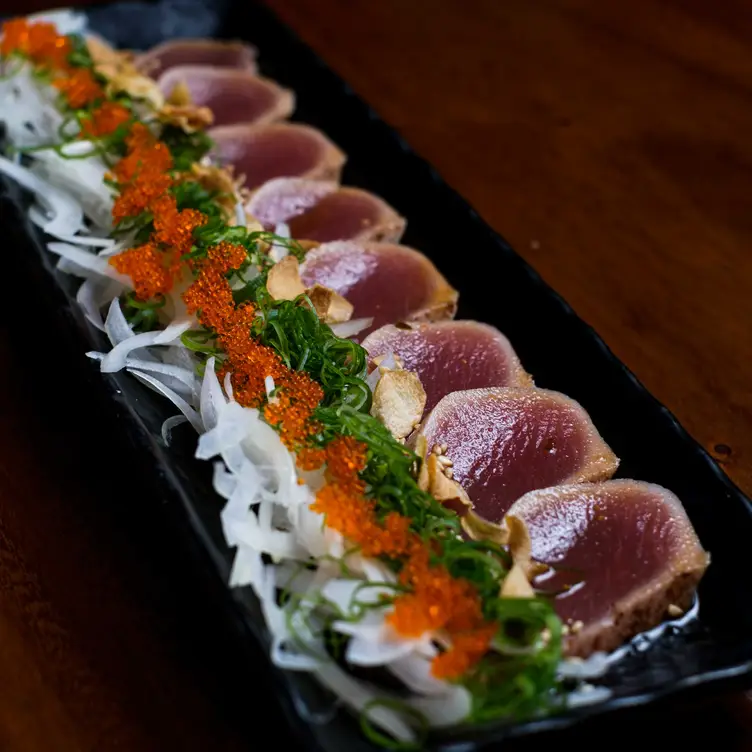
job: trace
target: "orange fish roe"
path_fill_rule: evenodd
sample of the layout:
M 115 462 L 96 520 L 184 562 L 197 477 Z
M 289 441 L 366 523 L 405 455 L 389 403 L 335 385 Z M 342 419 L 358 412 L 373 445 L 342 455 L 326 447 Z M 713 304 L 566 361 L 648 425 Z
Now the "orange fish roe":
M 125 141 L 128 153 L 114 167 L 112 172 L 119 183 L 126 184 L 134 180 L 144 168 L 152 174 L 165 173 L 172 167 L 172 159 L 167 147 L 156 139 L 148 127 L 141 123 L 135 123 Z
M 367 456 L 367 446 L 350 436 L 338 436 L 329 443 L 326 448 L 326 456 L 327 470 L 332 479 L 340 485 L 350 485 L 365 468 Z
M 437 656 L 432 663 L 432 672 L 435 677 L 441 679 L 453 680 L 458 679 L 468 672 L 485 654 L 488 650 L 491 642 L 498 629 L 498 624 L 492 623 L 464 633 L 452 633 L 452 646 L 445 652 Z
M 409 532 L 410 519 L 393 512 L 389 513 L 386 517 L 383 525 L 378 522 L 375 512 L 375 503 L 362 497 L 362 495 L 350 493 L 347 488 L 335 483 L 328 483 L 317 494 L 315 502 L 311 506 L 312 510 L 325 516 L 327 525 L 360 547 L 363 556 L 372 557 L 385 556 L 396 559 L 402 557 L 410 550 L 413 540 Z
M 144 173 L 141 178 L 126 186 L 114 201 L 112 214 L 116 222 L 129 218 L 135 217 L 150 209 L 153 202 L 168 190 L 172 182 L 169 175 L 156 175 L 152 176 L 148 173 Z
M 131 119 L 131 114 L 128 109 L 115 102 L 105 101 L 91 113 L 91 116 L 83 120 L 81 124 L 81 133 L 83 137 L 94 138 L 99 138 L 110 135 Z
M 318 432 L 318 426 L 311 418 L 314 411 L 324 397 L 323 388 L 303 372 L 285 370 L 275 380 L 275 385 L 279 390 L 274 402 L 270 401 L 264 408 L 264 418 L 271 426 L 277 426 L 281 439 L 287 448 L 294 451 L 304 447 L 309 437 Z
M 63 69 L 67 67 L 67 58 L 71 51 L 71 44 L 68 38 L 58 34 L 54 24 L 42 22 L 38 22 L 28 26 L 28 46 L 27 53 L 34 62 L 51 67 Z
M 90 70 L 85 68 L 76 68 L 68 76 L 53 81 L 53 85 L 62 93 L 71 108 L 80 109 L 104 97 L 104 91 L 94 77 Z
M 319 469 L 326 462 L 326 454 L 324 449 L 320 447 L 308 446 L 300 449 L 297 454 L 296 459 L 296 463 L 299 468 L 304 471 L 311 471 Z
M 28 22 L 22 18 L 15 18 L 4 22 L 2 26 L 2 38 L 0 41 L 0 54 L 7 56 L 13 53 L 28 54 L 29 50 L 29 46 L 30 30 Z
M 155 233 L 153 237 L 158 242 L 171 247 L 180 257 L 190 252 L 193 242 L 193 230 L 205 224 L 208 218 L 202 213 L 193 209 L 185 209 L 179 212 L 173 196 L 165 195 L 150 204 L 154 215 Z
M 63 69 L 67 67 L 67 57 L 71 50 L 70 41 L 64 36 L 59 36 L 54 24 L 43 22 L 30 24 L 24 19 L 20 18 L 7 21 L 2 26 L 2 39 L 0 43 L 0 54 L 6 56 L 15 53 L 26 55 L 35 63 L 51 67 Z
M 249 328 L 255 310 L 251 304 L 235 309 L 231 289 L 225 276 L 236 260 L 239 266 L 245 256 L 245 251 L 242 247 L 227 243 L 222 243 L 208 250 L 206 259 L 193 263 L 199 272 L 195 280 L 183 294 L 183 298 L 189 313 L 195 313 L 205 326 L 218 332 L 223 332 L 234 326 L 240 320 L 246 318 Z
M 115 221 L 137 216 L 143 212 L 155 208 L 159 209 L 159 222 L 167 223 L 177 215 L 177 209 L 172 199 L 165 196 L 173 181 L 168 171 L 172 166 L 172 158 L 166 145 L 158 141 L 144 125 L 136 123 L 126 140 L 127 154 L 113 168 L 113 174 L 121 186 L 120 193 L 115 200 L 112 213 Z M 173 230 L 179 231 L 183 229 L 170 225 Z M 194 223 L 189 232 L 198 225 Z M 198 219 L 191 214 L 192 220 Z
M 161 294 L 169 292 L 173 284 L 173 276 L 170 269 L 166 267 L 164 263 L 165 255 L 151 244 L 147 243 L 141 246 L 129 249 L 112 257 L 109 262 L 117 271 L 130 277 L 133 283 L 136 297 L 142 300 L 147 300 Z

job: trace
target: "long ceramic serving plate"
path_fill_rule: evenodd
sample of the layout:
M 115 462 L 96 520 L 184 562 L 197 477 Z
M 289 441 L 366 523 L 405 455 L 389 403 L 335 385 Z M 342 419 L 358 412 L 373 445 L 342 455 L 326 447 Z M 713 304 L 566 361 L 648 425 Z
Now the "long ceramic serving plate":
M 671 489 L 681 498 L 703 544 L 714 558 L 699 590 L 699 616 L 682 626 L 670 626 L 654 639 L 637 638 L 599 683 L 611 691 L 608 699 L 535 721 L 452 730 L 429 737 L 431 749 L 480 748 L 505 738 L 556 731 L 623 707 L 645 705 L 690 688 L 752 685 L 752 600 L 747 582 L 745 550 L 752 537 L 752 505 L 702 449 L 556 293 L 385 123 L 263 6 L 189 0 L 155 3 L 122 2 L 89 10 L 90 27 L 116 45 L 144 49 L 173 36 L 241 38 L 258 47 L 260 72 L 297 92 L 295 119 L 318 127 L 349 155 L 342 181 L 380 194 L 410 221 L 403 242 L 426 253 L 461 294 L 459 317 L 489 322 L 506 333 L 538 386 L 564 392 L 582 404 L 622 462 L 618 475 L 654 482 Z M 93 398 L 106 390 L 101 428 L 125 432 L 134 458 L 148 466 L 155 484 L 155 498 L 167 499 L 176 534 L 189 544 L 198 571 L 207 572 L 240 636 L 238 652 L 251 674 L 260 655 L 241 648 L 256 643 L 268 648 L 268 636 L 257 603 L 249 588 L 232 591 L 226 585 L 233 558 L 221 532 L 218 499 L 212 489 L 209 464 L 192 459 L 195 437 L 189 428 L 178 428 L 169 451 L 161 439 L 161 425 L 175 410 L 125 372 L 101 376 L 95 363 L 85 361 L 84 352 L 104 349 L 103 335 L 88 324 L 75 302 L 76 280 L 57 271 L 38 234 L 26 220 L 21 193 L 6 184 L 0 205 L 0 225 L 18 268 L 23 269 L 39 293 L 39 315 L 45 326 L 57 326 L 71 362 L 76 361 Z M 274 686 L 281 703 L 308 746 L 326 750 L 371 750 L 354 719 L 307 675 L 273 669 Z M 456 262 L 460 258 L 484 259 L 485 272 L 479 275 L 474 264 Z

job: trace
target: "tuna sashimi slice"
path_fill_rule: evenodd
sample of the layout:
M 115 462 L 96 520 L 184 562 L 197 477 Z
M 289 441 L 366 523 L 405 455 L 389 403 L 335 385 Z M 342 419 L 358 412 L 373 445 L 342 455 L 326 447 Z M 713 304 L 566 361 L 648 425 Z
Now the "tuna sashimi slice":
M 245 208 L 270 231 L 280 223 L 288 223 L 292 237 L 324 243 L 338 240 L 398 242 L 405 228 L 405 220 L 391 207 L 378 197 L 366 191 L 350 187 L 339 187 L 333 182 L 315 181 L 296 178 L 279 178 L 263 185 L 254 195 Z
M 453 478 L 460 483 L 471 499 L 476 513 L 491 522 L 500 522 L 511 505 L 529 491 L 563 484 L 606 480 L 615 472 L 619 461 L 603 440 L 584 409 L 576 402 L 560 393 L 536 388 L 506 387 L 477 389 L 452 393 L 440 400 L 423 424 L 422 430 L 429 452 L 436 446 L 446 446 L 445 454 L 452 462 Z
M 369 332 L 388 323 L 411 320 L 435 320 L 452 318 L 456 312 L 457 294 L 427 257 L 415 250 L 405 246 L 382 243 L 331 242 L 309 251 L 301 268 L 301 278 L 307 287 L 317 283 L 330 288 L 346 298 L 354 307 L 352 319 L 373 318 L 372 324 L 358 334 L 361 340 Z
M 177 66 L 198 65 L 242 70 L 252 73 L 256 72 L 256 49 L 244 43 L 233 41 L 221 41 L 202 39 L 177 39 L 160 44 L 137 56 L 135 63 L 139 70 L 157 80 L 166 70 Z
M 215 142 L 214 154 L 221 163 L 234 165 L 236 175 L 245 177 L 244 186 L 250 190 L 254 190 L 270 180 L 280 177 L 302 177 L 318 180 L 338 181 L 346 156 L 323 133 L 309 126 L 289 123 L 275 123 L 268 125 L 248 125 L 242 124 L 216 127 L 209 130 L 208 134 Z
M 673 493 L 659 486 L 634 480 L 612 480 L 603 483 L 571 485 L 532 492 L 518 500 L 508 512 L 526 522 L 531 540 L 533 558 L 554 568 L 533 581 L 539 589 L 558 593 L 554 600 L 556 611 L 570 629 L 564 647 L 568 654 L 584 657 L 597 650 L 610 651 L 637 634 L 688 608 L 709 560 L 680 501 Z
M 158 84 L 165 97 L 169 97 L 177 85 L 183 83 L 187 88 L 195 105 L 208 107 L 214 113 L 213 126 L 218 126 L 242 123 L 268 123 L 288 117 L 293 112 L 295 99 L 293 93 L 272 81 L 242 70 L 187 65 L 173 67 L 159 77 Z
M 399 356 L 405 369 L 417 374 L 426 393 L 426 415 L 445 396 L 453 392 L 486 387 L 532 386 L 532 379 L 524 370 L 508 339 L 494 327 L 479 322 L 462 320 L 431 323 L 388 325 L 370 334 L 362 343 L 371 358 L 392 353 Z

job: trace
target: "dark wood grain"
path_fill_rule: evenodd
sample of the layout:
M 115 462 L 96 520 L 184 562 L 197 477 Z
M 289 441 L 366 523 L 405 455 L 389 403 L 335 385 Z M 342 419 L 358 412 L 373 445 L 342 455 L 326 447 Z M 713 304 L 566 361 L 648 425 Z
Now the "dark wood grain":
M 718 457 L 733 480 L 752 494 L 752 254 L 752 12 L 746 0 L 602 2 L 591 0 L 267 0 L 292 26 L 501 232 L 577 310 L 696 437 Z M 97 461 L 106 462 L 106 436 L 93 455 L 85 421 L 71 421 L 72 410 L 60 404 L 51 375 L 26 371 L 7 327 L 0 332 L 0 620 L 0 750 L 18 752 L 92 750 L 231 750 L 272 745 L 254 740 L 254 729 L 274 711 L 239 699 L 228 687 L 236 676 L 220 630 L 184 578 L 158 528 L 144 531 L 126 512 L 139 492 L 126 467 L 115 486 L 96 475 Z M 667 711 L 667 729 L 681 726 L 683 738 L 705 734 L 748 749 L 749 712 L 742 698 Z M 1 3 L 4 11 L 29 11 L 45 4 Z

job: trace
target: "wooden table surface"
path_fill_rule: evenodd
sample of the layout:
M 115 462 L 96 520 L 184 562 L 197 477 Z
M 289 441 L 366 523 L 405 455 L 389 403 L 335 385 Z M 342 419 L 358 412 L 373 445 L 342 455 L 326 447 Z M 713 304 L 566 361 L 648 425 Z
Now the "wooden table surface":
M 749 289 L 752 276 L 752 10 L 746 0 L 602 2 L 591 0 L 268 0 L 269 4 L 426 157 L 558 290 L 698 439 L 718 457 L 733 480 L 752 494 L 752 306 Z M 268 749 L 273 740 L 253 738 L 257 729 L 284 725 L 264 696 L 230 689 L 237 677 L 229 643 L 180 567 L 161 528 L 146 529 L 122 510 L 144 502 L 127 466 L 115 481 L 98 477 L 97 468 L 118 461 L 107 455 L 107 436 L 93 449 L 86 422 L 60 400 L 51 375 L 24 367 L 6 321 L 0 332 L 0 565 L 0 751 L 18 752 L 213 750 Z M 683 704 L 666 709 L 665 726 L 674 741 L 711 734 L 717 748 L 750 749 L 746 705 L 736 696 L 696 706 Z M 615 719 L 609 733 L 628 739 L 645 732 Z M 32 4 L 5 1 L 3 11 L 31 11 Z M 597 740 L 582 735 L 572 739 L 581 747 Z M 263 677 L 243 676 L 244 684 L 263 683 Z

